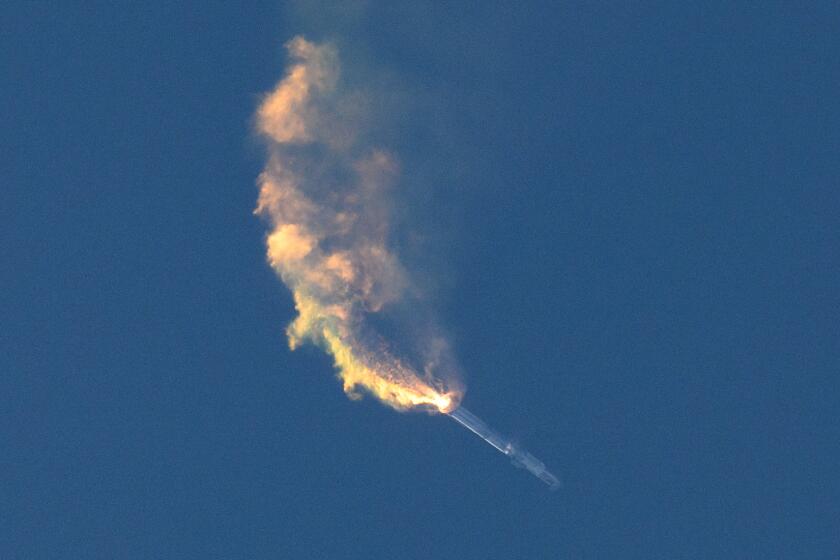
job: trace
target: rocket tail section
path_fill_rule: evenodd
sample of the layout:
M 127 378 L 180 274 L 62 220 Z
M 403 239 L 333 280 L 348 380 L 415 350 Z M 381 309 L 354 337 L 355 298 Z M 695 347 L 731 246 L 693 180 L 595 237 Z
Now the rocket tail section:
M 483 421 L 462 407 L 460 407 L 447 414 L 452 418 L 465 427 L 483 439 L 502 453 L 507 454 L 507 448 L 510 444 L 510 442 L 493 430 L 488 427 Z

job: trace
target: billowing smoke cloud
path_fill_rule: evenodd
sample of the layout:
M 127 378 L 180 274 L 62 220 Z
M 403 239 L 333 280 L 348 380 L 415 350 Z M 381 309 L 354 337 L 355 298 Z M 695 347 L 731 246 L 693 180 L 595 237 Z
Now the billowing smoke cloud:
M 400 168 L 394 156 L 369 144 L 364 133 L 364 97 L 357 93 L 341 91 L 338 52 L 329 44 L 314 44 L 298 36 L 287 44 L 292 63 L 285 77 L 263 101 L 257 112 L 257 127 L 268 143 L 268 162 L 259 179 L 260 193 L 256 213 L 269 220 L 273 228 L 267 239 L 267 260 L 292 292 L 298 315 L 286 330 L 291 349 L 311 340 L 331 354 L 347 394 L 356 399 L 367 391 L 399 411 L 416 407 L 447 412 L 459 404 L 461 387 L 451 368 L 446 345 L 440 337 L 424 334 L 421 341 L 413 341 L 423 357 L 423 364 L 407 363 L 376 329 L 377 318 L 387 316 L 389 310 L 405 305 L 411 285 L 408 273 L 389 248 L 389 193 L 396 185 Z M 415 336 L 425 329 L 406 329 Z

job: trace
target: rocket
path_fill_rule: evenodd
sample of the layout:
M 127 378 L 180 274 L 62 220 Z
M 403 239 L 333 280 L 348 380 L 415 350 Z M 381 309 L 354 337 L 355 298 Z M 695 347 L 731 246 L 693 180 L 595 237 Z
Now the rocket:
M 534 456 L 487 426 L 483 421 L 463 407 L 459 407 L 447 414 L 451 418 L 483 439 L 497 450 L 511 458 L 512 463 L 517 467 L 526 469 L 549 486 L 550 490 L 556 490 L 561 484 L 557 477 L 547 470 L 546 466 Z

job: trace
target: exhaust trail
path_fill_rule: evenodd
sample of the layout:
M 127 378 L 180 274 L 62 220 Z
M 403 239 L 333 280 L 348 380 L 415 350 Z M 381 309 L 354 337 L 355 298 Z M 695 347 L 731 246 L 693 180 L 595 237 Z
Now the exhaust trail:
M 269 159 L 259 179 L 260 193 L 255 213 L 265 218 L 273 228 L 266 238 L 267 260 L 293 294 L 297 316 L 286 330 L 291 350 L 309 341 L 330 353 L 346 393 L 354 400 L 369 393 L 396 410 L 422 409 L 431 412 L 445 412 L 458 406 L 463 390 L 445 340 L 427 328 L 428 334 L 406 342 L 419 357 L 411 359 L 395 351 L 393 343 L 377 332 L 376 321 L 398 305 L 411 306 L 413 320 L 418 323 L 423 310 L 408 300 L 412 279 L 391 248 L 389 231 L 392 194 L 400 168 L 394 156 L 372 143 L 367 127 L 365 92 L 349 91 L 341 85 L 338 52 L 331 44 L 317 44 L 296 36 L 286 46 L 292 61 L 284 78 L 266 95 L 256 113 L 256 127 L 266 144 Z
M 511 440 L 502 436 L 487 426 L 483 421 L 462 406 L 448 413 L 451 418 L 477 435 L 499 451 L 511 458 L 514 465 L 527 470 L 548 485 L 551 490 L 557 490 L 561 484 L 558 478 L 551 473 L 541 461 L 517 445 Z

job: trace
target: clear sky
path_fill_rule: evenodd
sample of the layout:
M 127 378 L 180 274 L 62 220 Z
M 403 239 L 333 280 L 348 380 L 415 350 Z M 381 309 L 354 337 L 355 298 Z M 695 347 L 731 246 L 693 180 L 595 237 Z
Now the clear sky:
M 840 66 L 837 4 L 657 3 L 619 7 L 549 3 L 459 5 L 378 2 L 286 6 L 279 2 L 162 4 L 95 2 L 5 2 L 0 17 L 0 559 L 75 558 L 513 559 L 520 558 L 837 558 L 840 554 L 840 321 Z M 283 330 L 295 314 L 290 294 L 265 262 L 265 223 L 253 215 L 265 152 L 254 132 L 254 111 L 287 67 L 284 44 L 296 35 L 336 44 L 343 58 L 343 80 L 378 92 L 374 106 L 376 137 L 400 159 L 393 245 L 428 290 L 467 380 L 466 407 L 527 447 L 565 480 L 555 493 L 446 417 L 394 412 L 370 398 L 353 402 L 343 394 L 329 357 L 311 345 L 290 353 Z

